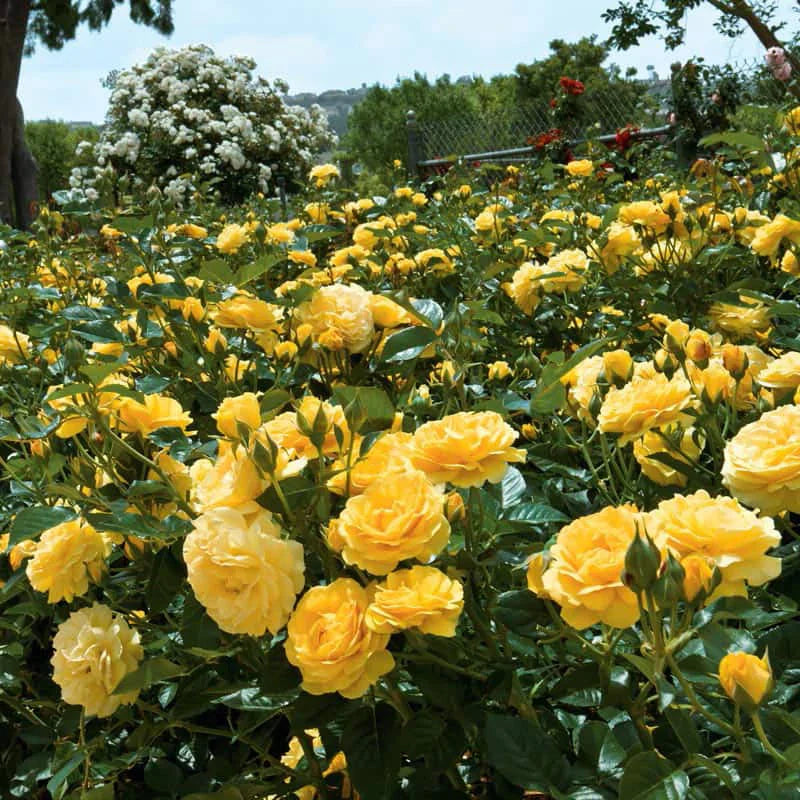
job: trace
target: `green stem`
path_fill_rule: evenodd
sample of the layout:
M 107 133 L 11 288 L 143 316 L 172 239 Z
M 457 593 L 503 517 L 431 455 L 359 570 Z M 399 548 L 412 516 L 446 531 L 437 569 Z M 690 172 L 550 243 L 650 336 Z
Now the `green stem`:
M 773 746 L 769 740 L 763 727 L 760 716 L 757 710 L 752 715 L 752 719 L 755 731 L 761 743 L 769 754 L 780 764 L 785 767 L 790 765 L 788 759 Z

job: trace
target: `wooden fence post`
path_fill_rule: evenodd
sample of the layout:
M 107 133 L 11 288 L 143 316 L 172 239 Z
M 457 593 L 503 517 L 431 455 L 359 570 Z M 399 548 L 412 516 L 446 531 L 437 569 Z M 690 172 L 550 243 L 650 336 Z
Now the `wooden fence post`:
M 421 155 L 421 145 L 417 120 L 414 110 L 409 110 L 406 115 L 407 147 L 407 167 L 409 175 L 414 178 L 420 177 L 419 162 L 422 160 Z

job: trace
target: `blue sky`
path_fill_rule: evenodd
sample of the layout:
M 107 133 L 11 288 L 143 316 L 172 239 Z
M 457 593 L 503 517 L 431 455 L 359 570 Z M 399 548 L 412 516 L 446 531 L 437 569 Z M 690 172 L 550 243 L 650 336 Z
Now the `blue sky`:
M 268 78 L 283 77 L 293 92 L 344 89 L 377 82 L 388 84 L 417 70 L 432 78 L 447 72 L 454 78 L 466 74 L 492 75 L 511 72 L 518 62 L 529 62 L 546 54 L 549 39 L 575 40 L 585 35 L 609 33 L 599 16 L 612 0 L 409 0 L 295 0 L 278 3 L 265 0 L 174 0 L 175 33 L 168 39 L 130 22 L 122 5 L 108 28 L 97 34 L 84 29 L 58 53 L 40 49 L 23 63 L 19 93 L 28 119 L 48 118 L 102 122 L 108 95 L 99 82 L 111 69 L 128 67 L 144 59 L 156 45 L 175 47 L 203 41 L 222 54 L 247 54 L 257 59 L 260 73 Z M 669 53 L 657 38 L 628 53 L 614 54 L 613 60 L 624 66 L 637 66 L 643 75 L 649 63 L 664 77 L 672 61 L 702 54 L 709 63 L 760 58 L 763 50 L 750 32 L 735 41 L 720 36 L 713 28 L 714 9 L 700 8 L 689 13 L 687 45 Z M 789 19 L 793 0 L 781 0 L 781 8 Z

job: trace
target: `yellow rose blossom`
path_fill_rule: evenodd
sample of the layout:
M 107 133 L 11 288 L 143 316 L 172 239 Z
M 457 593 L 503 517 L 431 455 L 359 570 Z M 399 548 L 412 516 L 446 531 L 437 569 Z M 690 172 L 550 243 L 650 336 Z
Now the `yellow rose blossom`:
M 419 319 L 397 303 L 385 296 L 372 294 L 369 299 L 369 302 L 375 326 L 382 328 L 394 328 L 403 325 L 419 324 Z
M 375 481 L 391 472 L 405 472 L 412 468 L 410 457 L 411 434 L 400 432 L 382 434 L 364 455 L 359 456 L 358 451 L 351 454 L 351 465 L 348 471 L 345 457 L 334 462 L 330 468 L 331 476 L 327 482 L 328 489 L 336 494 L 353 496 L 361 494 Z
M 488 376 L 489 380 L 495 380 L 502 381 L 509 377 L 513 373 L 507 361 L 496 361 L 488 365 Z
M 96 603 L 90 607 L 74 611 L 59 627 L 53 640 L 54 654 L 51 660 L 54 682 L 60 687 L 63 700 L 67 703 L 82 706 L 89 716 L 108 717 L 122 704 L 132 704 L 138 696 L 138 690 L 129 693 L 113 694 L 115 688 L 126 675 L 137 669 L 143 656 L 138 633 L 132 630 L 121 615 L 115 615 L 107 606 Z
M 663 233 L 671 221 L 669 214 L 655 202 L 645 200 L 630 203 L 622 207 L 618 213 L 618 221 L 628 225 L 638 225 L 650 229 L 657 234 Z
M 184 540 L 183 553 L 187 568 L 189 582 L 196 597 L 220 628 L 229 633 L 262 636 L 267 630 L 274 635 L 285 625 L 294 606 L 295 598 L 304 586 L 304 565 L 303 548 L 300 543 L 282 538 L 283 532 L 268 510 L 260 510 L 247 516 L 235 508 L 219 507 L 206 512 L 194 520 L 192 530 Z
M 191 223 L 184 223 L 184 224 L 168 226 L 167 230 L 174 233 L 176 235 L 185 236 L 193 239 L 200 240 L 204 239 L 208 237 L 208 231 L 205 227 Z
M 585 159 L 580 159 L 567 162 L 565 169 L 568 174 L 573 177 L 587 177 L 593 174 L 593 165 L 591 160 Z
M 225 226 L 220 232 L 217 237 L 216 244 L 217 249 L 224 254 L 234 254 L 248 241 L 248 229 L 244 226 L 233 223 Z
M 641 246 L 641 241 L 633 226 L 614 221 L 606 230 L 606 244 L 599 250 L 598 257 L 608 274 L 613 274 L 620 266 L 624 258 L 633 255 Z
M 108 544 L 101 534 L 83 520 L 75 519 L 50 528 L 41 535 L 32 559 L 27 563 L 26 572 L 31 585 L 35 590 L 48 593 L 48 603 L 56 603 L 62 600 L 70 602 L 76 597 L 84 595 L 88 590 L 90 581 L 98 583 L 105 568 L 105 559 L 109 551 Z
M 560 530 L 550 552 L 551 560 L 542 577 L 542 585 L 547 595 L 561 606 L 561 616 L 568 625 L 580 630 L 601 622 L 616 628 L 625 628 L 634 624 L 640 616 L 636 596 L 622 581 L 626 553 L 636 534 L 640 516 L 635 506 L 625 505 L 618 507 L 608 507 L 599 512 L 579 518 Z
M 758 375 L 758 383 L 767 388 L 789 391 L 795 390 L 800 384 L 800 352 L 790 351 L 767 365 Z
M 746 585 L 759 586 L 777 577 L 781 569 L 780 559 L 765 553 L 780 544 L 780 537 L 771 518 L 758 516 L 740 505 L 736 499 L 722 496 L 713 498 L 703 489 L 687 496 L 677 495 L 662 502 L 646 516 L 646 526 L 649 534 L 660 547 L 667 548 L 680 559 L 693 554 L 700 555 L 710 560 L 721 570 L 722 582 L 715 591 L 714 597 L 737 595 L 746 596 Z
M 216 421 L 218 431 L 225 436 L 232 439 L 237 439 L 239 435 L 237 423 L 242 423 L 251 429 L 257 429 L 261 423 L 260 407 L 258 397 L 254 393 L 248 392 L 238 396 L 225 398 L 220 404 L 216 412 L 210 416 Z
M 221 302 L 213 313 L 214 322 L 218 327 L 229 328 L 249 329 L 259 331 L 277 329 L 283 312 L 281 308 L 255 297 L 248 292 L 240 291 L 234 296 Z
M 4 324 L 0 324 L 0 364 L 19 364 L 30 356 L 30 338 L 25 334 L 21 332 L 13 330 Z
M 345 350 L 351 353 L 361 353 L 372 344 L 374 333 L 374 321 L 370 303 L 371 294 L 356 284 L 348 285 L 336 284 L 318 289 L 309 301 L 302 304 L 296 311 L 295 318 L 298 324 L 310 324 L 314 339 L 324 348 L 335 351 Z
M 723 483 L 733 495 L 743 503 L 766 514 L 772 515 L 787 511 L 800 514 L 800 406 L 783 406 L 764 414 L 757 420 L 745 426 L 726 444 L 722 471 Z
M 162 395 L 145 395 L 142 403 L 132 398 L 126 397 L 122 399 L 117 410 L 119 427 L 121 431 L 129 433 L 136 433 L 146 436 L 160 428 L 178 428 L 187 433 L 187 429 L 193 422 L 189 412 L 184 411 L 178 400 Z
M 460 412 L 424 424 L 414 433 L 411 458 L 414 465 L 428 474 L 431 480 L 437 483 L 448 482 L 460 488 L 480 486 L 486 481 L 497 483 L 501 481 L 510 463 L 525 462 L 526 451 L 512 447 L 519 434 L 494 411 Z
M 340 177 L 340 170 L 333 164 L 327 163 L 312 167 L 308 174 L 308 179 L 314 182 L 316 188 L 321 188 L 325 186 L 334 178 Z
M 415 264 L 422 270 L 429 270 L 437 275 L 444 275 L 452 273 L 455 268 L 452 260 L 448 254 L 443 250 L 439 248 L 430 248 L 417 253 L 414 257 Z
M 375 575 L 385 575 L 395 569 L 400 561 L 408 559 L 426 560 L 443 549 L 449 538 L 450 526 L 444 514 L 444 500 L 441 488 L 434 486 L 423 473 L 416 469 L 403 472 L 389 473 L 372 482 L 362 494 L 350 497 L 338 519 L 332 521 L 328 531 L 328 541 L 332 548 L 341 552 L 346 563 L 353 564 Z
M 358 698 L 382 676 L 394 668 L 394 659 L 386 649 L 390 636 L 376 633 L 367 627 L 365 617 L 371 599 L 370 593 L 351 579 L 339 578 L 329 585 L 312 587 L 300 600 L 290 618 L 285 648 L 288 661 L 301 671 L 304 691 L 316 695 L 337 691 L 346 698 Z
M 396 631 L 414 628 L 422 633 L 448 637 L 455 636 L 456 627 L 463 608 L 463 588 L 460 582 L 452 579 L 435 567 L 415 566 L 409 569 L 392 572 L 383 583 L 378 584 L 365 616 L 367 626 L 377 633 L 391 634 Z
M 600 432 L 620 434 L 619 444 L 623 445 L 639 437 L 649 430 L 678 422 L 687 425 L 692 420 L 685 412 L 692 404 L 693 400 L 690 383 L 678 373 L 669 380 L 662 372 L 651 377 L 635 377 L 621 389 L 611 387 L 603 402 L 597 419 Z
M 657 484 L 664 486 L 672 485 L 681 487 L 686 486 L 688 479 L 687 474 L 655 457 L 661 454 L 665 454 L 675 461 L 685 464 L 689 471 L 696 464 L 705 442 L 705 435 L 691 427 L 683 430 L 674 426 L 661 430 L 655 429 L 649 430 L 639 439 L 634 442 L 633 453 L 645 476 Z
M 317 264 L 317 259 L 313 252 L 309 250 L 291 250 L 288 254 L 288 259 L 293 263 L 303 265 L 314 268 Z
M 757 229 L 750 245 L 751 249 L 759 255 L 772 257 L 776 256 L 779 246 L 784 238 L 788 239 L 791 243 L 796 245 L 800 244 L 800 221 L 794 220 L 783 214 L 778 214 L 773 220 L 763 225 Z
M 714 302 L 708 310 L 714 329 L 739 338 L 752 337 L 769 329 L 770 325 L 769 307 L 760 300 L 740 295 L 740 305 L 723 302 Z
M 524 262 L 515 272 L 510 283 L 504 284 L 503 288 L 519 308 L 526 314 L 531 315 L 541 302 L 539 275 L 536 265 L 531 262 Z
M 773 686 L 773 679 L 771 667 L 767 656 L 760 658 L 754 655 L 739 651 L 726 654 L 719 663 L 719 681 L 728 696 L 735 702 L 755 707 L 759 705 L 769 693 Z
M 266 228 L 266 236 L 268 241 L 273 244 L 288 244 L 294 241 L 295 237 L 295 231 L 286 223 L 278 222 Z M 294 261 L 291 254 L 299 251 L 290 251 L 289 258 Z M 302 251 L 309 254 L 313 259 L 313 255 L 308 251 Z M 316 263 L 316 259 L 314 259 L 314 264 Z M 304 262 L 295 262 L 298 263 L 306 263 Z

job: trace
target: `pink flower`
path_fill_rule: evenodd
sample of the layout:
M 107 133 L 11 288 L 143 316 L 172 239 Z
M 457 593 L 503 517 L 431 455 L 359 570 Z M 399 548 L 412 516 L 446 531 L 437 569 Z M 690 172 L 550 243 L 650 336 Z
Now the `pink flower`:
M 782 47 L 770 47 L 765 54 L 765 59 L 769 68 L 774 70 L 779 67 L 783 66 L 785 62 L 785 53 Z
M 780 81 L 785 81 L 789 80 L 792 72 L 792 68 L 790 62 L 784 62 L 779 66 L 773 69 L 773 74 L 776 79 Z

